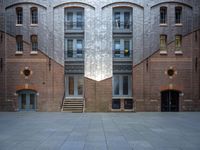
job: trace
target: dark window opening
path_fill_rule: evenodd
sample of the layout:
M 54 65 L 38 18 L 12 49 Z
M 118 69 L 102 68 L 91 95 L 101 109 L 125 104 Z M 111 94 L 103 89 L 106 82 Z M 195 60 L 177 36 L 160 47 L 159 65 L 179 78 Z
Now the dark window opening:
M 160 10 L 160 24 L 166 24 L 167 22 L 167 8 L 165 7 L 161 7 Z
M 120 104 L 120 99 L 113 99 L 112 102 L 112 109 L 120 109 L 121 105 Z
M 37 51 L 38 49 L 38 42 L 37 35 L 32 35 L 31 38 L 32 51 Z
M 181 22 L 182 8 L 183 7 L 176 7 L 175 10 L 175 22 L 176 24 L 180 24 Z
M 16 38 L 16 42 L 17 46 L 16 44 L 17 50 L 18 51 L 23 51 L 23 36 L 21 35 L 17 35 Z
M 38 9 L 36 7 L 32 7 L 31 10 L 31 24 L 38 24 Z
M 133 109 L 133 100 L 131 99 L 125 99 L 124 102 L 124 108 L 127 109 Z
M 17 24 L 23 24 L 23 9 L 21 7 L 17 7 L 16 10 L 16 20 L 17 18 L 16 23 Z

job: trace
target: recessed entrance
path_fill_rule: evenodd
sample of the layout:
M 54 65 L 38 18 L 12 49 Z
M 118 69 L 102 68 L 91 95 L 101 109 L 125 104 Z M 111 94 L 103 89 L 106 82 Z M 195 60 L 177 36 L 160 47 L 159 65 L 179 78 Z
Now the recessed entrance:
M 19 95 L 18 100 L 19 111 L 34 111 L 36 108 L 36 93 L 34 91 L 28 90 L 22 90 L 24 91 L 19 91 L 18 94 Z
M 172 90 L 169 90 L 161 92 L 161 111 L 164 112 L 178 112 L 179 110 L 179 91 Z

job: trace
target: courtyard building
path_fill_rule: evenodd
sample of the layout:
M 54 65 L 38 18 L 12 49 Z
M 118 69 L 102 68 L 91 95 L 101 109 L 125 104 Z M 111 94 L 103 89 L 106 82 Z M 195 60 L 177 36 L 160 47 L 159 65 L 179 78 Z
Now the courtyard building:
M 128 112 L 151 111 L 161 112 L 196 111 L 200 111 L 200 0 L 167 0 L 124 0 L 120 1 L 116 0 L 81 0 L 77 1 L 63 0 L 53 0 L 49 1 L 33 0 L 26 1 L 20 0 L 0 0 L 0 111 L 55 111 L 78 112 Z

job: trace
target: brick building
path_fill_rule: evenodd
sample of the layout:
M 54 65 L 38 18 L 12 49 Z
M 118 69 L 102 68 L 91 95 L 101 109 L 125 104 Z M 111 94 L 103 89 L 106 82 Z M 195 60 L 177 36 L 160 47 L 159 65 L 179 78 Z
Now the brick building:
M 200 111 L 200 0 L 194 0 L 124 0 L 120 1 L 114 0 L 81 0 L 77 1 L 61 0 L 53 0 L 49 1 L 37 0 L 31 0 L 27 1 L 19 0 L 0 0 L 0 111 L 62 111 L 83 112 L 136 111 Z

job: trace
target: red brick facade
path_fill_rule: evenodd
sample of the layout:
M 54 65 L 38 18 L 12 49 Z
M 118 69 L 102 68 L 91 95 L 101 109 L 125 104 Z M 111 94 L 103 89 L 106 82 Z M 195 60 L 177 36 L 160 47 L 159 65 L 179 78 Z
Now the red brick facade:
M 64 67 L 57 63 L 52 59 L 51 59 L 44 54 L 39 51 L 38 50 L 38 54 L 31 54 L 31 48 L 30 43 L 24 42 L 23 47 L 24 47 L 23 54 L 15 54 L 15 48 L 16 42 L 14 37 L 7 35 L 6 38 L 6 45 L 6 58 L 3 67 L 4 67 L 3 72 L 0 73 L 1 81 L 1 87 L 0 91 L 4 91 L 1 94 L 0 100 L 1 106 L 0 104 L 0 109 L 4 111 L 18 111 L 18 96 L 17 92 L 21 90 L 34 90 L 37 94 L 37 102 L 36 111 L 60 111 L 62 101 L 64 94 Z M 26 77 L 23 73 L 24 68 L 28 68 L 31 72 L 30 76 Z
M 141 63 L 133 67 L 133 92 L 135 103 L 135 111 L 161 111 L 161 92 L 167 90 L 175 90 L 180 92 L 179 103 L 179 111 L 200 111 L 200 86 L 199 73 L 200 69 L 199 68 L 200 42 L 199 38 L 195 40 L 196 36 L 200 38 L 200 32 L 196 31 L 184 37 L 183 36 L 182 54 L 175 54 L 174 42 L 170 43 L 167 48 L 167 54 L 160 54 L 160 51 L 158 51 L 148 58 Z M 168 76 L 167 70 L 171 68 L 176 72 L 172 77 Z

